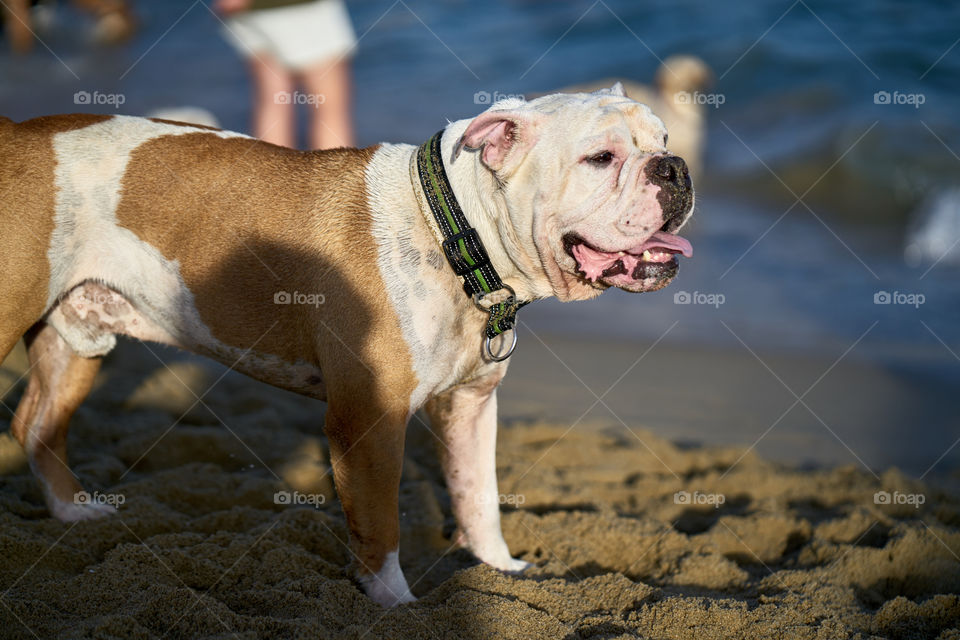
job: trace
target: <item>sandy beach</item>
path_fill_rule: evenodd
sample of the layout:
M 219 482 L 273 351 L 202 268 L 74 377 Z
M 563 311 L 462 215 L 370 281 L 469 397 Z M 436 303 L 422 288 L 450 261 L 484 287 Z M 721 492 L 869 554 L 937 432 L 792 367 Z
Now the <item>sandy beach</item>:
M 97 388 L 77 414 L 70 435 L 71 464 L 88 490 L 124 498 L 117 517 L 66 525 L 49 518 L 19 445 L 9 436 L 7 415 L 0 425 L 0 539 L 4 560 L 0 567 L 0 637 L 7 638 L 852 638 L 960 638 L 960 501 L 954 483 L 923 484 L 892 468 L 873 475 L 859 464 L 806 470 L 764 460 L 743 441 L 726 445 L 675 444 L 628 415 L 620 425 L 590 418 L 570 428 L 577 415 L 533 417 L 539 399 L 569 396 L 572 386 L 539 393 L 523 369 L 554 370 L 557 365 L 533 353 L 506 378 L 498 460 L 505 537 L 513 553 L 537 566 L 521 576 L 508 576 L 476 563 L 467 552 L 451 547 L 452 518 L 435 451 L 436 439 L 415 419 L 409 431 L 401 497 L 401 560 L 419 602 L 388 611 L 369 601 L 347 576 L 346 525 L 330 480 L 325 442 L 318 427 L 323 405 L 257 383 L 172 350 L 123 343 L 104 368 Z M 11 407 L 23 389 L 24 353 L 19 349 L 5 362 L 0 379 Z M 313 496 L 318 505 L 275 504 L 277 491 Z M 876 491 L 887 491 L 898 504 L 876 504 Z
M 400 500 L 400 562 L 418 602 L 388 610 L 373 603 L 351 578 L 347 525 L 331 479 L 322 403 L 266 386 L 199 357 L 122 340 L 99 373 L 94 391 L 74 416 L 69 437 L 70 466 L 94 499 L 119 505 L 117 516 L 67 525 L 52 518 L 9 423 L 26 385 L 22 345 L 0 367 L 0 639 L 562 639 L 960 639 L 960 248 L 959 3 L 701 2 L 347 2 L 359 45 L 350 55 L 355 143 L 362 147 L 385 141 L 421 144 L 447 123 L 475 116 L 499 98 L 528 96 L 609 77 L 654 84 L 662 63 L 676 54 L 699 56 L 713 71 L 713 84 L 672 96 L 702 106 L 702 179 L 695 171 L 696 213 L 682 232 L 696 248 L 668 289 L 638 296 L 615 290 L 583 305 L 537 300 L 520 314 L 519 346 L 499 394 L 498 472 L 503 531 L 512 554 L 535 565 L 520 576 L 500 574 L 453 545 L 454 519 L 440 467 L 437 438 L 419 415 L 408 428 Z M 140 115 L 184 107 L 213 115 L 226 130 L 254 134 L 257 105 L 281 105 L 259 87 L 244 53 L 229 45 L 217 1 L 130 0 L 138 30 L 127 44 L 98 47 L 91 7 L 116 1 L 39 2 L 33 53 L 20 56 L 0 33 L 0 115 L 18 121 L 59 112 Z M 303 126 L 314 119 L 329 92 L 303 84 L 284 96 Z M 176 211 L 186 219 L 216 202 L 193 191 L 195 175 L 182 175 L 197 205 Z M 77 151 L 78 176 L 111 173 Z M 35 172 L 14 150 L 11 183 Z M 0 251 L 0 277 L 13 278 L 9 251 Z M 0 246 L 21 220 L 0 223 Z M 230 182 L 241 188 L 246 178 L 240 163 Z M 297 146 L 314 146 L 301 126 Z M 8 295 L 1 303 L 15 309 L 24 301 Z

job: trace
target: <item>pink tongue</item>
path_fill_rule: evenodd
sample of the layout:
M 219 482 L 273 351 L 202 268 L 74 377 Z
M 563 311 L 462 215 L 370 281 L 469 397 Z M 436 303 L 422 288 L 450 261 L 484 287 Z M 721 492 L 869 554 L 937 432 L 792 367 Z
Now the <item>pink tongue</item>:
M 627 275 L 632 274 L 644 251 L 649 251 L 653 252 L 662 251 L 681 254 L 686 257 L 692 257 L 693 253 L 692 246 L 689 241 L 682 237 L 667 233 L 658 231 L 640 246 L 621 255 L 617 252 L 603 252 L 592 249 L 583 244 L 573 246 L 573 253 L 581 270 L 588 279 L 595 281 L 602 277 L 604 271 L 616 264 L 617 260 L 622 261 Z M 660 262 L 664 260 L 651 259 L 652 262 Z M 665 255 L 660 257 L 667 259 L 670 257 Z
M 644 251 L 658 249 L 666 249 L 680 253 L 685 257 L 691 258 L 693 254 L 693 249 L 691 243 L 686 239 L 680 236 L 659 231 L 652 235 L 641 247 L 630 253 L 641 253 Z

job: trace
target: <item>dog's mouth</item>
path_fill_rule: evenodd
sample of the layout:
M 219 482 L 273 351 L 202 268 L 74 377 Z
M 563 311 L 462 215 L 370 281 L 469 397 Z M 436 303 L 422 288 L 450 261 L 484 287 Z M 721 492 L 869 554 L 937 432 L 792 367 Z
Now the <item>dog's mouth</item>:
M 563 236 L 563 248 L 576 261 L 576 274 L 596 286 L 613 286 L 636 292 L 657 290 L 667 285 L 677 273 L 679 266 L 676 256 L 693 257 L 692 245 L 683 237 L 659 230 L 644 242 L 630 249 L 618 251 L 605 251 L 592 245 L 576 233 L 568 233 Z

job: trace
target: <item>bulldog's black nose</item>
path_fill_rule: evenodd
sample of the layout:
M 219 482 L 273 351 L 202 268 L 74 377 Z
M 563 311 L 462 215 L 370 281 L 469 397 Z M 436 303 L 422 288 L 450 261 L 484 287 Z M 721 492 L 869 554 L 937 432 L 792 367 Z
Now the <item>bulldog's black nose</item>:
M 668 232 L 675 231 L 682 224 L 692 205 L 693 189 L 687 165 L 682 158 L 672 155 L 660 155 L 650 159 L 645 168 L 645 175 L 649 182 L 660 187 L 657 198 L 663 212 L 664 222 L 663 230 Z
M 683 159 L 677 156 L 669 155 L 664 155 L 660 156 L 656 156 L 649 161 L 647 169 L 647 174 L 649 181 L 660 186 L 675 185 L 689 189 L 691 185 L 688 169 Z

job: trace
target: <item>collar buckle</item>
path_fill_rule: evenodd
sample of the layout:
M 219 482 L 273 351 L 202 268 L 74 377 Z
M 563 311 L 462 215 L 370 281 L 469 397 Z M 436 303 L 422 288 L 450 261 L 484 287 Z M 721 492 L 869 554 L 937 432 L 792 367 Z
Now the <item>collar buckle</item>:
M 457 276 L 464 276 L 489 264 L 490 260 L 482 244 L 475 228 L 471 227 L 447 238 L 442 242 L 442 247 L 447 259 Z

